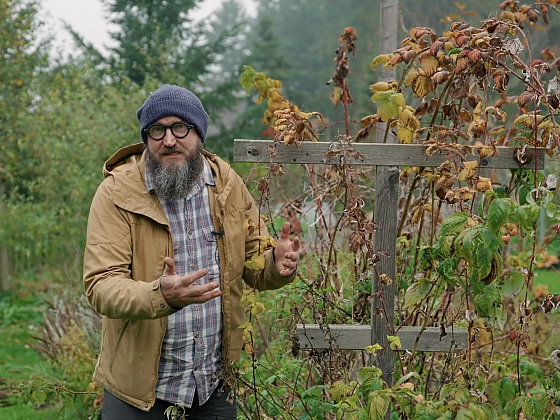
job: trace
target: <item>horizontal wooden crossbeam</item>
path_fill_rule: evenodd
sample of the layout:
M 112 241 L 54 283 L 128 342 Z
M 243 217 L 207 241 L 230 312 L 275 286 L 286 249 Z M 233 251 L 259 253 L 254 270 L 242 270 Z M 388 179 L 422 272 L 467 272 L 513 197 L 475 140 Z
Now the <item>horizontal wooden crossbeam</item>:
M 335 348 L 347 350 L 363 350 L 367 346 L 371 345 L 371 325 L 347 325 L 337 324 L 329 325 L 307 324 L 297 324 L 296 331 L 301 349 L 324 349 Z M 440 327 L 427 327 L 422 332 L 422 327 L 402 327 L 396 334 L 401 340 L 402 350 L 412 351 L 417 340 L 416 351 L 426 352 L 437 351 L 445 352 L 463 349 L 468 346 L 468 330 L 446 328 L 447 335 L 440 337 L 441 333 Z
M 351 149 L 359 153 L 358 159 L 348 158 L 346 163 L 355 165 L 390 166 L 438 166 L 448 159 L 444 153 L 436 152 L 429 157 L 424 154 L 427 146 L 415 144 L 353 143 L 345 146 L 346 150 Z M 319 142 L 302 142 L 297 148 L 293 145 L 288 146 L 283 143 L 278 143 L 276 147 L 276 155 L 272 162 L 283 163 L 342 164 L 340 156 L 332 152 L 343 149 L 341 143 Z M 234 143 L 234 160 L 238 161 L 259 163 L 270 162 L 269 147 L 273 145 L 273 140 L 248 140 L 236 139 Z M 498 155 L 481 159 L 481 167 L 497 169 L 511 169 L 522 168 L 535 169 L 535 162 L 532 158 L 521 164 L 516 158 L 517 147 L 497 147 Z M 544 169 L 544 149 L 538 148 L 537 153 L 538 160 L 537 169 Z M 470 155 L 465 158 L 470 161 L 479 159 L 478 155 Z M 529 149 L 527 153 L 532 154 L 535 149 Z M 326 157 L 327 153 L 337 156 Z

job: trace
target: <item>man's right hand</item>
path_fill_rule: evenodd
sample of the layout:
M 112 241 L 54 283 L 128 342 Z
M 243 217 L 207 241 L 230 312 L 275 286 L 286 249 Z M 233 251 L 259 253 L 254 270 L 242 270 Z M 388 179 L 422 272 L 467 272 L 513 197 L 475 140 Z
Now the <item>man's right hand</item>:
M 204 269 L 182 276 L 178 276 L 175 272 L 174 260 L 169 257 L 164 258 L 165 268 L 164 273 L 160 280 L 160 284 L 163 296 L 169 305 L 173 308 L 177 310 L 192 304 L 200 304 L 217 297 L 222 294 L 219 289 L 219 283 L 213 282 L 207 284 L 192 286 L 194 282 L 208 274 L 208 270 Z

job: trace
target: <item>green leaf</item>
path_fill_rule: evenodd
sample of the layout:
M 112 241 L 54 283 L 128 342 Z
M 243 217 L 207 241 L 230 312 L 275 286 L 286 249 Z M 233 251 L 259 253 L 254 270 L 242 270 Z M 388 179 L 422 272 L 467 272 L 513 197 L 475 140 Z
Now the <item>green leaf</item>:
M 393 386 L 394 389 L 397 389 L 402 383 L 409 382 L 410 378 L 414 378 L 421 382 L 423 380 L 422 379 L 418 373 L 413 371 L 406 374 L 400 378 L 399 379 Z
M 355 389 L 356 384 L 354 381 L 354 386 L 347 384 L 342 381 L 336 381 L 330 386 L 329 393 L 334 402 L 338 402 L 346 400 L 348 396 L 352 395 Z
M 397 336 L 387 336 L 387 338 L 390 344 L 390 348 L 394 351 L 396 351 L 401 348 L 402 348 L 402 346 L 400 338 Z
M 518 189 L 519 204 L 522 205 L 527 205 L 527 196 L 530 192 L 532 190 L 532 186 L 526 184 L 522 184 Z
M 406 104 L 404 95 L 401 93 L 394 93 L 390 98 L 391 101 L 396 104 L 401 108 L 406 108 Z
M 432 282 L 427 279 L 423 278 L 416 281 L 416 282 L 409 286 L 405 294 L 404 306 L 408 309 L 411 309 L 424 300 L 432 288 Z
M 479 317 L 488 317 L 490 307 L 491 303 L 488 298 L 485 294 L 481 294 L 474 299 L 474 304 L 476 312 Z
M 378 394 L 377 392 L 371 392 L 368 397 L 368 407 L 369 415 L 371 420 L 384 420 L 386 414 L 389 408 L 390 402 L 388 398 Z
M 447 258 L 439 264 L 436 270 L 446 281 L 455 284 L 454 280 L 459 264 L 460 260 L 457 258 Z
M 488 215 L 487 220 L 489 226 L 494 232 L 498 233 L 500 228 L 508 221 L 509 216 L 513 209 L 514 204 L 512 200 L 508 198 L 495 198 L 490 204 L 488 211 Z
M 381 378 L 382 374 L 382 370 L 374 366 L 370 366 L 368 367 L 364 367 L 359 369 L 357 378 L 359 383 L 362 384 L 365 380 L 370 379 L 372 378 L 377 379 Z
M 540 206 L 523 205 L 519 206 L 515 214 L 515 218 L 520 227 L 525 230 L 532 231 L 534 225 L 538 220 L 540 216 Z
M 510 401 L 514 399 L 517 395 L 518 391 L 518 386 L 515 384 L 513 380 L 507 377 L 503 377 L 501 383 L 500 390 L 500 394 L 502 398 L 506 401 Z
M 43 405 L 46 400 L 47 395 L 46 394 L 44 391 L 40 390 L 36 392 L 35 398 L 37 405 Z
M 522 407 L 523 413 L 531 419 L 534 420 L 540 419 L 544 419 L 545 411 L 545 404 L 542 400 L 532 397 L 523 397 Z
M 399 109 L 399 105 L 393 102 L 387 101 L 383 101 L 378 105 L 378 109 L 377 114 L 380 117 L 381 121 L 385 122 L 389 120 L 398 116 Z
M 253 87 L 255 80 L 256 71 L 250 66 L 248 65 L 244 65 L 242 74 L 240 76 L 239 80 L 241 85 L 246 92 L 247 95 L 250 95 L 251 90 Z
M 365 347 L 365 350 L 369 353 L 373 355 L 374 355 L 378 352 L 377 351 L 384 349 L 383 348 L 379 343 L 375 343 L 375 344 L 368 346 Z
M 501 286 L 501 291 L 503 295 L 512 297 L 518 295 L 523 289 L 525 285 L 525 275 L 519 272 L 509 272 L 503 279 L 503 283 Z
M 508 315 L 505 307 L 501 304 L 496 304 L 490 307 L 488 317 L 486 320 L 487 324 L 496 328 L 502 332 L 507 321 L 507 317 Z
M 551 202 L 546 205 L 546 213 L 549 218 L 556 218 L 557 216 L 558 210 L 558 206 L 555 204 Z
M 539 187 L 534 189 L 533 189 L 527 193 L 526 200 L 528 204 L 532 205 L 545 206 L 552 201 L 554 196 L 553 192 L 544 187 Z M 535 200 L 535 194 L 537 198 Z
M 520 362 L 520 374 L 529 376 L 532 380 L 537 380 L 543 377 L 543 373 L 540 367 L 534 363 L 526 359 L 522 359 Z
M 393 90 L 389 90 L 385 91 L 377 92 L 371 98 L 373 102 L 389 102 L 392 96 L 396 92 Z
M 440 231 L 440 238 L 451 235 L 457 235 L 465 228 L 469 215 L 464 212 L 460 212 L 449 215 L 443 222 Z

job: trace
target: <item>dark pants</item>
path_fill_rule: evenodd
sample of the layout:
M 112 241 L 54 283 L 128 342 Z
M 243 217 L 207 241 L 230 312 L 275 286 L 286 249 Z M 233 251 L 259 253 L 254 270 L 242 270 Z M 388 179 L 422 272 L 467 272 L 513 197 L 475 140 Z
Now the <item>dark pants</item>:
M 119 399 L 105 390 L 104 396 L 102 420 L 168 420 L 167 416 L 163 413 L 174 404 L 157 399 L 152 409 L 148 412 L 143 411 L 128 404 Z M 184 414 L 187 420 L 218 420 L 237 419 L 237 414 L 236 401 L 234 400 L 233 405 L 226 401 L 229 391 L 220 385 L 214 392 L 205 404 L 199 405 L 197 394 L 195 393 L 193 404 L 191 408 L 185 408 Z M 179 407 L 179 415 L 184 412 Z

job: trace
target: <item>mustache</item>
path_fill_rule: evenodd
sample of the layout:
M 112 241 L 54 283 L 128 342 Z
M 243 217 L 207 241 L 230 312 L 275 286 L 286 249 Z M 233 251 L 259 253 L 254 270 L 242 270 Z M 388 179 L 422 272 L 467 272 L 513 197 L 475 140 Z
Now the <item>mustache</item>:
M 184 151 L 184 150 L 176 145 L 175 145 L 171 147 L 166 147 L 165 145 L 161 151 L 160 150 L 160 155 L 167 155 L 179 152 L 179 153 L 183 153 Z

